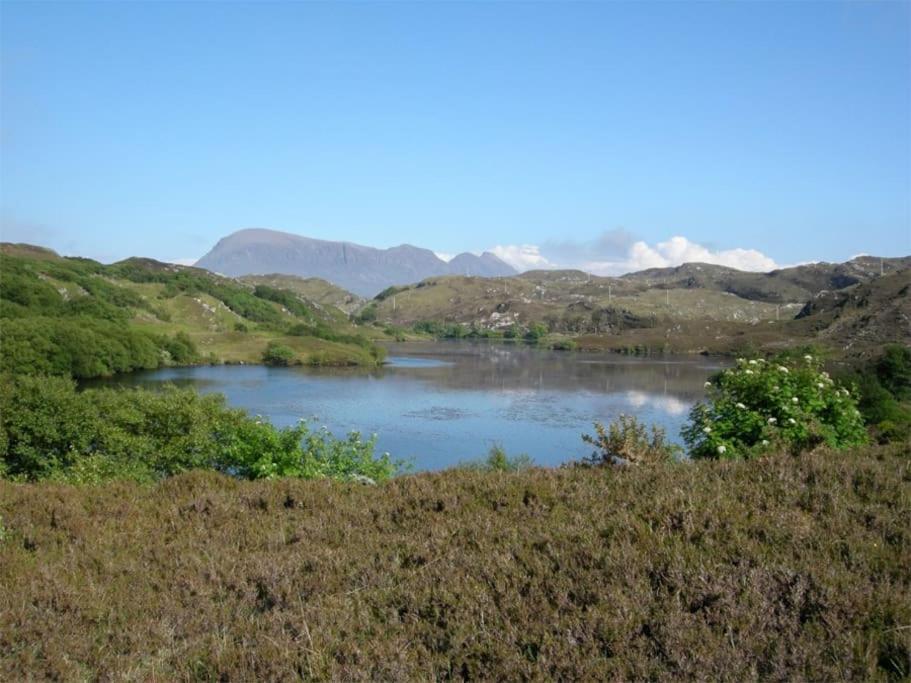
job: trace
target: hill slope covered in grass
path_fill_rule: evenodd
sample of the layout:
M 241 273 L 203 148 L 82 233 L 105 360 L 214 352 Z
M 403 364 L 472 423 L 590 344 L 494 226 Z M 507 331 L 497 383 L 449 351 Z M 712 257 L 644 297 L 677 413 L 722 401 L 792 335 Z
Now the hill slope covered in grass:
M 27 245 L 4 244 L 0 250 L 0 312 L 3 344 L 2 369 L 14 372 L 70 374 L 76 377 L 91 377 L 165 365 L 201 362 L 259 362 L 271 341 L 289 348 L 293 361 L 314 364 L 375 364 L 379 351 L 335 309 L 316 304 L 292 291 L 263 284 L 253 285 L 214 275 L 204 270 L 136 258 L 109 265 L 82 258 L 63 258 L 51 251 Z
M 678 268 L 645 271 L 620 278 L 601 278 L 578 271 L 535 271 L 508 278 L 435 277 L 410 286 L 389 288 L 360 310 L 359 316 L 393 328 L 438 329 L 495 336 L 520 337 L 538 328 L 545 334 L 574 336 L 577 347 L 594 349 L 729 353 L 760 349 L 769 351 L 814 342 L 848 355 L 872 355 L 886 343 L 911 344 L 911 312 L 908 308 L 909 259 L 884 259 L 884 276 L 879 276 L 880 260 L 861 257 L 845 264 L 816 264 L 768 273 L 746 273 L 718 266 L 687 264 Z M 836 285 L 839 289 L 813 289 Z
M 0 586 L 0 679 L 278 680 L 300 677 L 327 680 L 501 679 L 628 680 L 656 679 L 769 680 L 898 680 L 911 674 L 911 462 L 906 446 L 766 457 L 746 462 L 705 462 L 619 468 L 532 470 L 510 475 L 455 471 L 396 479 L 377 488 L 320 481 L 242 482 L 214 474 L 189 473 L 146 487 L 121 482 L 89 487 L 0 483 Z

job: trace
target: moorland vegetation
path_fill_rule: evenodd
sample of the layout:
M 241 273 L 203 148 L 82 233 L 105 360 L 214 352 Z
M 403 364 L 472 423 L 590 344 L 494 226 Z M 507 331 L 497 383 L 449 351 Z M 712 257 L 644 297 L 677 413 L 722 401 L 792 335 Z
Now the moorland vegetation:
M 281 364 L 377 361 L 383 353 L 341 315 L 269 282 L 241 283 L 200 271 L 135 259 L 110 266 L 38 251 L 5 249 L 0 267 L 0 678 L 201 680 L 482 678 L 899 680 L 911 675 L 911 452 L 911 348 L 891 344 L 837 369 L 818 348 L 749 355 L 711 379 L 684 432 L 686 451 L 628 415 L 584 438 L 595 450 L 585 462 L 549 471 L 495 447 L 486 459 L 440 473 L 397 476 L 404 468 L 357 432 L 341 439 L 303 423 L 283 428 L 225 405 L 224 398 L 171 387 L 162 391 L 84 388 L 76 380 L 136 369 L 232 359 Z M 542 322 L 504 330 L 535 343 L 552 333 Z M 445 336 L 452 328 L 425 322 L 421 333 Z

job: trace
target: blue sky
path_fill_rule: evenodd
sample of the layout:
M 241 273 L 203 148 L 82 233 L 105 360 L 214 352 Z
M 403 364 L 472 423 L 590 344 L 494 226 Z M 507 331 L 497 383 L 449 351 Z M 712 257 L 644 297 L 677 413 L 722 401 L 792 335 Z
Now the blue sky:
M 244 227 L 268 227 L 325 239 L 340 239 L 384 247 L 408 242 L 446 253 L 493 248 L 518 264 L 580 265 L 604 272 L 699 258 L 756 268 L 815 260 L 845 260 L 860 252 L 888 255 L 911 254 L 911 6 L 907 3 L 350 3 L 1 3 L 0 8 L 0 236 L 108 261 L 136 254 L 170 260 L 200 257 L 223 235 Z

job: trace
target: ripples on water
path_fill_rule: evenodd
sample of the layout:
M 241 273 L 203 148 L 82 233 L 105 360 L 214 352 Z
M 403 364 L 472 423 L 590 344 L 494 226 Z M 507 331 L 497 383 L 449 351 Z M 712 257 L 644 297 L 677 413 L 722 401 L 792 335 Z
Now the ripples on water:
M 634 358 L 620 355 L 546 351 L 522 345 L 454 342 L 389 345 L 389 363 L 381 369 L 273 368 L 258 366 L 221 366 L 165 369 L 120 377 L 106 382 L 132 386 L 159 386 L 168 382 L 224 394 L 230 404 L 267 417 L 278 425 L 290 425 L 305 417 L 341 436 L 351 430 L 378 435 L 378 451 L 413 460 L 416 469 L 437 469 L 484 456 L 492 444 L 501 443 L 509 454 L 528 453 L 538 464 L 552 465 L 586 456 L 590 450 L 580 439 L 596 419 L 605 423 L 622 413 L 632 414 L 647 422 L 661 424 L 675 441 L 692 403 L 702 397 L 704 380 L 723 366 L 720 361 L 699 357 Z

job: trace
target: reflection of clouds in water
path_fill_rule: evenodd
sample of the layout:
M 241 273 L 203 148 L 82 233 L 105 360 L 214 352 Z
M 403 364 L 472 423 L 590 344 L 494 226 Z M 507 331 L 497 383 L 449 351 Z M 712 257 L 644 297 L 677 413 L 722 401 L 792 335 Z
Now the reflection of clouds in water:
M 645 407 L 650 408 L 675 416 L 684 415 L 688 410 L 691 405 L 672 396 L 649 394 L 641 391 L 629 391 L 624 395 L 628 404 L 635 408 L 641 408 Z

